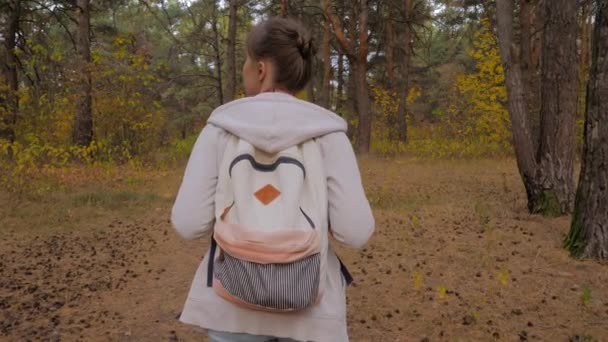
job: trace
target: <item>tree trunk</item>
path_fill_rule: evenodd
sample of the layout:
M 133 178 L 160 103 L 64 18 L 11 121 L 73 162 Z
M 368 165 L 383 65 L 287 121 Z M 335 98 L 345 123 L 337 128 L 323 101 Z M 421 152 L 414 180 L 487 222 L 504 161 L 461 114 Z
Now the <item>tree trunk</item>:
M 585 140 L 580 182 L 576 198 L 575 210 L 570 232 L 564 244 L 573 256 L 608 260 L 608 124 L 608 81 L 608 0 L 596 0 L 598 11 L 595 22 L 594 42 L 590 80 L 588 89 L 587 108 L 585 122 Z
M 229 26 L 227 44 L 227 70 L 226 89 L 223 95 L 226 103 L 234 99 L 236 92 L 236 52 L 235 54 L 237 23 L 237 0 L 229 0 Z
M 395 82 L 394 71 L 394 57 L 395 39 L 395 35 L 393 25 L 393 19 L 390 14 L 387 19 L 386 26 L 386 71 L 389 88 L 391 92 Z
M 336 110 L 341 116 L 345 116 L 344 113 L 347 109 L 345 107 L 345 100 L 347 101 L 345 94 L 344 86 L 345 78 L 345 53 L 341 49 L 337 49 L 338 57 L 337 85 Z M 344 0 L 337 0 L 336 2 L 338 15 L 343 18 L 345 9 L 344 6 Z M 353 140 L 352 132 L 351 128 L 351 124 L 349 120 L 347 120 L 348 124 L 348 129 L 349 139 Z M 328 9 L 326 9 L 326 13 L 329 15 L 330 13 Z M 348 83 L 347 88 L 346 93 L 348 93 Z
M 534 137 L 538 137 L 540 133 L 541 82 L 542 56 L 545 22 L 545 16 L 543 3 L 547 0 L 536 0 L 532 11 L 532 15 L 530 19 L 532 23 L 532 29 L 529 62 L 529 66 L 531 74 L 530 81 L 530 94 L 529 101 L 530 111 L 529 120 L 531 123 L 531 131 Z M 538 138 L 533 143 L 538 144 Z M 538 145 L 533 146 L 537 151 Z
M 78 12 L 77 19 L 78 24 L 77 39 L 77 52 L 79 56 L 80 77 L 81 77 L 78 88 L 79 97 L 76 103 L 76 109 L 72 135 L 73 143 L 82 146 L 87 146 L 91 143 L 93 136 L 92 101 L 92 81 L 90 65 L 91 61 L 90 42 L 90 5 L 89 0 L 77 0 L 77 8 Z
M 514 35 L 513 30 L 513 0 L 496 0 L 497 16 L 497 28 L 501 58 L 505 74 L 505 80 L 508 98 L 508 106 L 512 127 L 513 143 L 519 172 L 522 178 L 527 194 L 529 204 L 531 198 L 537 198 L 539 190 L 535 180 L 537 165 L 533 148 L 533 144 L 528 122 L 521 67 L 513 39 Z M 527 207 L 531 210 L 530 205 Z
M 366 81 L 367 61 L 367 27 L 368 11 L 367 0 L 361 0 L 360 4 L 359 23 L 359 49 L 357 54 L 354 42 L 358 39 L 355 34 L 356 21 L 351 19 L 348 23 L 349 27 L 348 33 L 344 30 L 344 26 L 341 19 L 334 13 L 331 6 L 327 6 L 327 12 L 334 30 L 335 36 L 340 48 L 340 52 L 346 55 L 348 62 L 348 77 L 347 102 L 353 107 L 351 113 L 357 113 L 359 120 L 357 135 L 357 149 L 364 153 L 369 151 L 369 146 L 371 135 L 371 122 L 369 114 L 369 92 Z M 355 134 L 351 128 L 351 122 L 347 119 L 349 126 L 348 134 L 351 141 Z M 351 8 L 350 17 L 357 18 L 355 8 Z M 345 13 L 341 13 L 343 17 Z
M 331 70 L 331 49 L 330 42 L 331 38 L 330 25 L 330 20 L 327 14 L 327 10 L 326 6 L 329 6 L 329 1 L 324 1 L 324 12 L 326 13 L 326 17 L 324 22 L 323 43 L 323 77 L 320 103 L 324 108 L 329 108 L 330 104 L 330 92 Z
M 281 17 L 287 17 L 289 13 L 289 0 L 281 0 Z
M 307 83 L 306 88 L 307 100 L 312 103 L 316 103 L 315 100 L 314 84 L 312 80 L 311 80 Z
M 341 111 L 343 110 L 343 101 L 344 93 L 343 95 L 344 79 L 344 55 L 341 53 L 339 53 L 338 58 L 337 82 L 336 95 L 336 102 L 335 111 L 342 115 Z
M 348 66 L 347 93 L 346 99 L 348 115 L 347 114 L 348 132 L 348 136 L 351 141 L 355 141 L 358 133 L 353 126 L 353 121 L 350 119 L 358 114 L 357 88 L 356 81 L 356 64 L 354 60 L 348 59 Z
M 577 16 L 577 2 L 570 0 L 553 0 L 545 1 L 546 19 L 543 42 L 543 48 L 541 106 L 541 125 L 540 144 L 537 159 L 540 165 L 538 172 L 538 182 L 541 186 L 542 190 L 538 197 L 532 198 L 532 212 L 553 215 L 565 214 L 572 211 L 574 200 L 574 178 L 575 126 L 578 98 Z
M 387 90 L 392 98 L 395 93 L 400 95 L 400 83 L 396 85 L 395 76 L 395 34 L 393 24 L 393 10 L 389 5 L 388 11 L 388 15 L 386 19 L 386 45 L 385 49 L 386 61 L 385 67 L 386 71 L 386 82 Z M 386 123 L 390 141 L 397 140 L 400 128 L 398 125 L 398 119 L 399 113 L 397 112 L 387 116 Z
M 586 108 L 586 96 L 584 96 L 589 79 L 589 72 L 591 60 L 591 45 L 593 26 L 592 3 L 589 1 L 585 1 L 582 6 L 580 23 L 581 21 L 581 31 L 580 35 L 581 43 L 580 52 L 579 85 L 579 102 L 577 118 L 582 118 L 585 116 Z
M 403 53 L 401 69 L 401 75 L 399 91 L 399 103 L 397 120 L 399 129 L 399 140 L 404 143 L 407 142 L 407 117 L 406 119 L 407 111 L 407 98 L 409 91 L 409 68 L 410 64 L 411 48 L 410 46 L 412 37 L 410 20 L 412 9 L 412 0 L 404 0 L 404 5 L 405 21 L 402 45 L 403 43 Z
M 531 73 L 530 71 L 531 39 L 533 21 L 532 23 L 533 7 L 532 0 L 520 0 L 520 12 L 521 44 L 520 42 L 521 50 L 521 67 L 523 76 L 526 82 L 525 86 L 528 87 L 529 79 Z M 524 95 L 527 97 L 530 95 L 526 94 Z
M 360 0 L 359 29 L 359 51 L 355 70 L 357 93 L 359 125 L 358 130 L 357 150 L 361 153 L 368 153 L 370 149 L 371 135 L 371 119 L 369 93 L 367 82 L 367 78 L 368 36 L 368 0 Z
M 222 67 L 220 47 L 220 37 L 218 29 L 218 17 L 217 8 L 219 4 L 215 1 L 212 13 L 212 28 L 214 36 L 213 44 L 212 48 L 213 48 L 215 60 L 217 76 L 217 88 L 219 100 L 219 104 L 224 104 L 223 84 L 222 79 Z
M 12 144 L 15 140 L 15 125 L 17 121 L 19 108 L 18 87 L 18 77 L 17 60 L 15 55 L 16 41 L 16 37 L 19 27 L 19 22 L 21 9 L 20 4 L 20 0 L 11 0 L 7 6 L 9 9 L 7 17 L 6 29 L 4 33 L 4 65 L 2 69 L 2 75 L 8 87 L 0 96 L 0 104 L 4 109 L 4 116 L 2 119 L 2 126 L 0 126 L 0 138 L 6 139 Z
M 540 133 L 540 56 L 542 45 L 542 6 L 540 6 L 540 0 L 521 0 L 520 19 L 521 35 L 520 39 L 522 76 L 524 81 L 524 95 L 526 99 L 527 110 L 531 133 L 533 137 L 538 137 Z M 538 146 L 538 139 L 533 139 L 533 150 L 537 152 Z

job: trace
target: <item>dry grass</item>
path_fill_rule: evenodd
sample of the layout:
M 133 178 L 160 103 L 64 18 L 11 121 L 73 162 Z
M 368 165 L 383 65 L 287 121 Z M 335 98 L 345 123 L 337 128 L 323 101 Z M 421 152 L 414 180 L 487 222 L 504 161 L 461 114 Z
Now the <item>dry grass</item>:
M 526 214 L 523 190 L 513 160 L 453 161 L 425 161 L 364 158 L 361 162 L 362 175 L 376 215 L 377 231 L 369 245 L 360 251 L 340 249 L 339 254 L 349 266 L 357 282 L 349 290 L 349 328 L 352 341 L 477 341 L 505 340 L 558 341 L 608 341 L 608 265 L 572 260 L 560 246 L 568 228 L 569 218 L 548 219 Z M 123 177 L 67 182 L 62 189 L 15 201 L 2 194 L 0 253 L 0 339 L 12 341 L 36 340 L 137 341 L 179 340 L 190 341 L 200 340 L 200 334 L 176 321 L 195 270 L 206 247 L 206 241 L 181 241 L 170 229 L 168 214 L 182 173 L 180 169 L 170 174 L 139 171 L 130 181 Z

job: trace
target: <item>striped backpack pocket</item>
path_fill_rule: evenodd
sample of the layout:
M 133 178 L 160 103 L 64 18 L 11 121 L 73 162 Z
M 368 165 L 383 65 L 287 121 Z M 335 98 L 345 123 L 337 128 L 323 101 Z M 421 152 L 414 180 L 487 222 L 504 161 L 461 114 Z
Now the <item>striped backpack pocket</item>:
M 328 215 L 327 184 L 323 169 L 320 150 L 314 139 L 271 155 L 257 149 L 247 142 L 233 136 L 226 147 L 219 171 L 216 192 L 216 219 L 209 258 L 207 285 L 213 288 L 218 296 L 241 307 L 272 312 L 296 312 L 315 305 L 321 298 L 326 277 L 328 246 Z M 351 277 L 345 272 L 347 283 Z
M 217 224 L 214 239 L 220 250 L 219 257 L 214 264 L 212 285 L 219 296 L 235 304 L 252 309 L 279 312 L 299 311 L 313 305 L 318 299 L 321 276 L 321 238 L 315 230 L 308 231 L 288 230 L 281 232 L 259 232 L 249 231 L 243 226 L 222 221 Z

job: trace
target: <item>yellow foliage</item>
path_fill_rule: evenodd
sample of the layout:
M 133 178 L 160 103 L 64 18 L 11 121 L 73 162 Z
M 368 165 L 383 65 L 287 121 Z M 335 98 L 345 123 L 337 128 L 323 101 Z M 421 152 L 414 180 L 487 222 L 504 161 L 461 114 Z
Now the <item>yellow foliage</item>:
M 412 226 L 415 230 L 416 229 L 420 228 L 420 219 L 416 216 L 412 216 L 411 219 Z
M 467 74 L 459 75 L 456 80 L 450 108 L 448 112 L 447 125 L 451 136 L 466 140 L 476 141 L 480 144 L 487 145 L 489 150 L 495 151 L 494 155 L 511 151 L 511 143 L 510 122 L 508 111 L 505 107 L 507 100 L 507 95 L 504 83 L 504 74 L 500 58 L 497 40 L 491 30 L 488 20 L 483 19 L 481 29 L 475 35 L 472 48 L 467 52 L 476 62 L 476 72 Z
M 408 107 L 409 106 L 411 106 L 422 94 L 422 93 L 419 87 L 415 86 L 414 86 L 410 88 L 406 99 Z
M 166 122 L 166 116 L 162 107 L 157 101 L 150 101 L 154 96 L 154 88 L 159 81 L 155 74 L 156 70 L 150 67 L 147 55 L 131 51 L 130 47 L 132 38 L 124 33 L 113 40 L 114 51 L 111 58 L 99 54 L 94 58 L 96 66 L 93 70 L 93 77 L 98 86 L 94 87 L 93 97 L 94 107 L 95 137 L 105 145 L 113 148 L 111 153 L 123 161 L 130 161 L 135 157 L 152 151 L 157 148 L 158 142 L 155 138 L 159 137 L 160 133 Z
M 307 89 L 302 89 L 302 90 L 295 94 L 295 96 L 299 99 L 308 101 L 308 96 Z
M 13 144 L 0 140 L 0 182 L 9 189 L 23 189 L 38 171 L 64 167 L 73 161 L 83 164 L 114 163 L 118 162 L 136 165 L 141 163 L 140 158 L 156 150 L 168 117 L 157 99 L 158 75 L 160 66 L 152 66 L 147 55 L 132 50 L 130 37 L 121 35 L 114 41 L 112 54 L 103 54 L 96 50 L 92 51 L 93 106 L 94 140 L 89 147 L 72 146 L 72 125 L 79 94 L 77 90 L 83 76 L 75 72 L 64 86 L 47 93 L 22 84 L 18 92 L 19 103 L 19 119 L 14 127 L 17 139 Z M 31 61 L 49 57 L 56 61 L 65 58 L 59 53 L 38 44 L 32 47 L 35 54 Z M 5 87 L 5 82 L 0 82 L 0 87 Z
M 414 289 L 417 290 L 421 290 L 424 285 L 424 282 L 423 275 L 419 272 L 418 271 L 414 273 Z
M 450 105 L 445 116 L 440 117 L 440 124 L 408 127 L 408 144 L 405 148 L 405 152 L 421 157 L 434 159 L 443 158 L 457 158 L 497 156 L 507 155 L 512 152 L 509 114 L 505 106 L 507 102 L 506 89 L 504 85 L 504 75 L 496 38 L 490 28 L 488 20 L 484 18 L 480 30 L 475 34 L 472 46 L 467 53 L 475 62 L 475 71 L 458 75 L 449 96 Z
M 407 149 L 405 144 L 396 140 L 396 138 L 399 134 L 397 121 L 399 106 L 399 97 L 396 91 L 386 89 L 379 85 L 371 85 L 370 92 L 373 97 L 374 111 L 374 118 L 372 128 L 372 138 L 371 147 L 372 151 L 377 152 L 383 155 L 392 155 L 403 152 Z M 406 100 L 409 108 L 422 94 L 420 88 L 416 86 L 410 87 Z M 406 113 L 406 121 L 410 115 Z
M 507 269 L 503 268 L 498 274 L 498 278 L 501 285 L 505 286 L 508 284 L 510 276 L 509 277 L 509 273 Z
M 447 298 L 447 287 L 446 289 L 445 285 L 439 285 L 437 288 L 438 295 L 440 299 L 444 299 Z
M 0 159 L 4 159 L 0 172 L 0 183 L 7 191 L 20 193 L 25 192 L 29 192 L 35 188 L 36 184 L 35 180 L 40 178 L 40 173 L 59 168 L 64 168 L 74 161 L 86 164 L 90 164 L 94 163 L 94 157 L 104 152 L 106 147 L 101 144 L 94 142 L 89 147 L 71 146 L 61 146 L 57 147 L 46 144 L 33 134 L 27 134 L 25 138 L 27 142 L 23 144 L 19 142 L 10 143 L 5 140 L 0 140 Z
M 55 49 L 51 54 L 50 58 L 52 61 L 59 62 L 63 60 L 64 59 L 64 55 L 63 54 L 59 49 Z

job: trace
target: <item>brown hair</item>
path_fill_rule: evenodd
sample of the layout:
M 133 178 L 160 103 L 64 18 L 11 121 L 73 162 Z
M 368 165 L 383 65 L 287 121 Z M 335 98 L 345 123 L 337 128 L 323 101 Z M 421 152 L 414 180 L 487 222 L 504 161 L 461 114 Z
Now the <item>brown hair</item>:
M 271 60 L 275 67 L 275 82 L 290 91 L 295 92 L 302 90 L 311 78 L 312 60 L 315 52 L 309 31 L 300 23 L 293 19 L 274 17 L 255 25 L 247 36 L 246 45 L 249 56 L 256 61 L 262 59 L 267 58 Z

